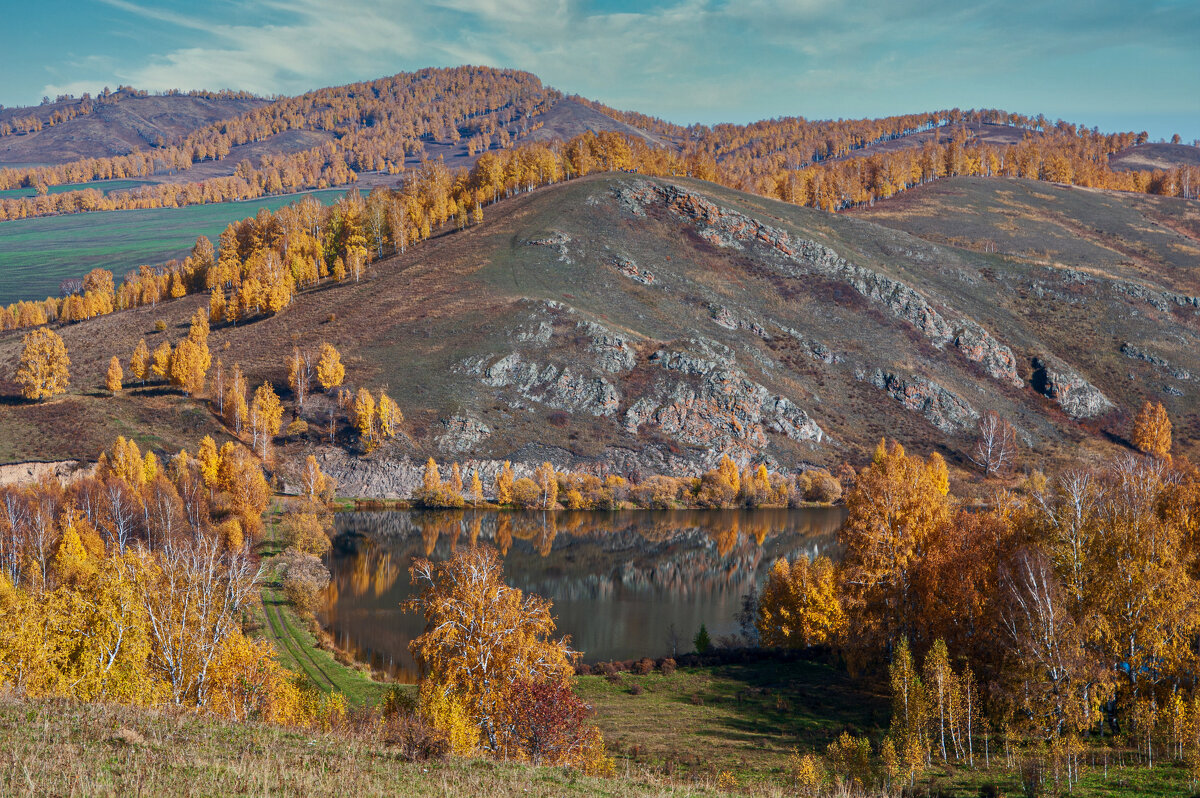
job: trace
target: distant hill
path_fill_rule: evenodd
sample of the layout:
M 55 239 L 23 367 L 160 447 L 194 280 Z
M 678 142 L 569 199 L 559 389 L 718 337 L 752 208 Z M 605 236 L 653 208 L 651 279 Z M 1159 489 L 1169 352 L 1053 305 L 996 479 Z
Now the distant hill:
M 351 384 L 385 385 L 406 413 L 406 436 L 367 460 L 351 460 L 323 444 L 321 431 L 290 444 L 297 451 L 317 446 L 348 491 L 388 493 L 424 458 L 530 462 L 631 473 L 694 473 L 724 453 L 785 466 L 861 459 L 883 435 L 942 451 L 962 465 L 980 414 L 991 409 L 1008 418 L 1046 461 L 1121 447 L 1130 414 L 1147 398 L 1162 399 L 1176 422 L 1177 440 L 1196 440 L 1200 418 L 1200 280 L 1193 255 L 1172 261 L 1174 251 L 1195 246 L 1196 203 L 1064 189 L 1032 181 L 944 180 L 930 188 L 954 193 L 927 201 L 967 222 L 993 225 L 997 252 L 978 252 L 937 241 L 934 229 L 888 215 L 888 203 L 878 203 L 880 220 L 814 211 L 696 181 L 607 174 L 552 186 L 491 205 L 482 224 L 434 239 L 375 265 L 365 281 L 301 294 L 279 317 L 213 329 L 213 351 L 242 364 L 250 383 L 286 384 L 285 356 L 293 343 L 309 347 L 333 340 L 345 354 Z M 79 394 L 46 406 L 13 406 L 4 425 L 12 459 L 49 458 L 45 441 L 58 441 L 54 456 L 90 457 L 121 428 L 125 413 L 147 413 L 135 400 L 90 398 L 113 353 L 126 357 L 138 341 L 178 340 L 203 295 L 63 327 Z M 1062 243 L 1046 228 L 1046 251 L 1018 236 L 1038 212 L 1060 224 Z M 1114 239 L 1074 253 L 1065 242 L 1083 228 Z M 15 362 L 20 335 L 0 337 L 0 364 Z M 320 399 L 310 405 L 310 429 L 326 429 Z M 95 423 L 67 425 L 61 413 Z M 153 331 L 161 317 L 169 332 Z
M 218 121 L 235 117 L 245 112 L 269 104 L 265 99 L 208 97 L 184 95 L 152 95 L 123 97 L 95 104 L 90 113 L 78 114 L 82 100 L 73 99 L 30 108 L 7 108 L 0 111 L 0 125 L 13 125 L 20 119 L 38 118 L 43 126 L 39 131 L 0 136 L 0 166 L 65 163 L 80 159 L 122 155 L 163 144 L 176 143 L 190 133 Z M 74 116 L 51 127 L 47 121 L 56 113 Z
M 1160 143 L 1147 143 L 1125 149 L 1113 154 L 1108 161 L 1114 170 L 1145 170 L 1168 169 L 1181 165 L 1194 167 L 1200 165 L 1200 147 L 1180 144 Z

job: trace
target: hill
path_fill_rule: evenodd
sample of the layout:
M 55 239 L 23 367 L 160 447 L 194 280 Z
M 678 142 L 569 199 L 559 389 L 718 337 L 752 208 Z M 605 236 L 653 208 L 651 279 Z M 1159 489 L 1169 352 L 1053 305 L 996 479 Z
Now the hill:
M 0 135 L 0 167 L 41 164 L 60 164 L 84 158 L 99 158 L 122 155 L 164 144 L 176 143 L 191 133 L 218 121 L 235 117 L 268 104 L 267 100 L 242 96 L 204 95 L 131 95 L 119 92 L 104 100 L 66 99 L 31 108 L 9 108 L 0 110 L 0 130 L 7 126 L 14 129 L 9 135 Z M 21 120 L 36 120 L 41 129 L 17 132 Z M 66 120 L 49 124 L 56 114 Z
M 1148 143 L 1124 149 L 1111 155 L 1109 160 L 1112 167 L 1117 170 L 1167 170 L 1181 165 L 1193 167 L 1200 166 L 1200 147 L 1180 144 L 1160 143 Z
M 335 342 L 347 357 L 349 384 L 386 386 L 406 414 L 405 437 L 364 461 L 326 445 L 326 400 L 316 398 L 306 409 L 312 432 L 288 444 L 295 455 L 316 448 L 349 493 L 405 495 L 423 458 L 556 463 L 559 468 L 693 474 L 724 454 L 786 466 L 860 459 L 884 435 L 942 451 L 963 465 L 980 414 L 993 409 L 1015 424 L 1023 441 L 1046 457 L 1123 445 L 1128 415 L 1147 397 L 1161 398 L 1176 419 L 1177 439 L 1196 439 L 1198 278 L 1186 256 L 1170 269 L 1145 265 L 1192 244 L 1196 203 L 1163 200 L 1161 215 L 1183 230 L 1130 241 L 1146 250 L 1142 262 L 1083 265 L 957 248 L 862 218 L 830 215 L 695 181 L 606 174 L 552 186 L 491 205 L 486 222 L 440 237 L 375 265 L 364 281 L 304 293 L 280 316 L 213 330 L 214 353 L 245 368 L 250 383 L 286 384 L 285 357 L 293 347 Z M 111 400 L 93 394 L 113 353 L 126 359 L 139 339 L 178 341 L 203 298 L 194 296 L 64 327 L 77 393 L 46 405 L 14 405 L 6 413 L 7 459 L 92 458 L 141 409 L 133 395 Z M 1074 226 L 1143 228 L 1155 199 L 1064 190 L 1060 216 Z M 1006 203 L 1005 190 L 1036 197 L 1053 187 L 1029 181 L 966 182 L 984 201 Z M 21 336 L 7 332 L 0 340 L 4 376 L 11 375 Z M 166 441 L 179 433 L 166 423 L 157 426 Z

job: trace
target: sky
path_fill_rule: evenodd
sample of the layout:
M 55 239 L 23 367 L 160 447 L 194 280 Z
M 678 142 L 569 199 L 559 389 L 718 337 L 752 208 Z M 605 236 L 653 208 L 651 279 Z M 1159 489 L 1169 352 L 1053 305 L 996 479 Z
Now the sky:
M 478 64 L 529 70 L 558 90 L 682 123 L 746 122 L 787 115 L 817 119 L 874 117 L 952 108 L 997 108 L 1099 127 L 1102 131 L 1147 130 L 1154 140 L 1180 133 L 1186 143 L 1200 138 L 1200 1 L 1192 0 L 552 0 L 2 0 L 7 31 L 0 53 L 0 105 L 35 105 L 44 96 L 93 92 L 123 84 L 147 90 L 233 88 L 265 95 L 290 94 L 432 66 Z

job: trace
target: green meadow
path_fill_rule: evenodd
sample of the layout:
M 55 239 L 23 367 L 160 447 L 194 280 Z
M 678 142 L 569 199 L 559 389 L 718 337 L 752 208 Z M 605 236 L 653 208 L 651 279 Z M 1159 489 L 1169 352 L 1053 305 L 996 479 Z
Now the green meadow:
M 186 255 L 200 234 L 215 240 L 229 223 L 253 216 L 263 207 L 273 210 L 299 200 L 299 194 L 257 200 L 191 206 L 175 209 L 133 210 L 84 213 L 0 222 L 0 303 L 7 304 L 21 299 L 35 300 L 58 294 L 61 279 L 80 276 L 97 267 L 111 270 L 118 281 L 126 272 L 143 264 L 156 264 Z M 324 203 L 331 204 L 345 193 L 342 189 L 310 192 Z
M 130 189 L 148 185 L 154 185 L 154 181 L 138 180 L 109 180 L 84 183 L 65 184 L 48 187 L 47 193 L 55 194 L 87 189 L 94 189 L 106 195 L 114 191 Z M 37 192 L 35 186 L 19 188 L 0 190 L 0 199 L 35 197 Z

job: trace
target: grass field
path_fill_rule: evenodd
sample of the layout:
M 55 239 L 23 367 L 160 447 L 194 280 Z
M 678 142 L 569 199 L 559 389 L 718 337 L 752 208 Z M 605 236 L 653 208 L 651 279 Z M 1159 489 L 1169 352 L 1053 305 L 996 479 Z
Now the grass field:
M 303 733 L 270 726 L 231 723 L 185 710 L 157 710 L 49 701 L 27 702 L 0 697 L 0 796 L 151 796 L 174 795 L 207 796 L 450 796 L 684 796 L 721 794 L 707 785 L 671 786 L 652 774 L 634 771 L 614 779 L 586 778 L 574 771 L 477 760 L 455 760 L 439 763 L 409 763 L 374 736 L 340 730 L 329 733 Z
M 146 185 L 153 185 L 155 181 L 141 180 L 109 180 L 84 183 L 65 184 L 48 187 L 48 194 L 55 194 L 87 189 L 94 189 L 106 194 L 115 191 L 130 189 Z M 36 188 L 32 187 L 0 190 L 0 199 L 32 197 L 36 196 Z
M 0 222 L 0 302 L 7 304 L 20 299 L 35 300 L 58 294 L 60 280 L 82 276 L 94 267 L 110 269 L 119 280 L 124 273 L 142 264 L 155 264 L 187 254 L 198 235 L 205 235 L 215 240 L 230 222 L 253 216 L 263 207 L 273 210 L 298 200 L 298 194 L 250 201 L 191 206 L 185 208 L 84 213 Z M 342 189 L 310 192 L 324 203 L 331 203 L 345 193 Z

